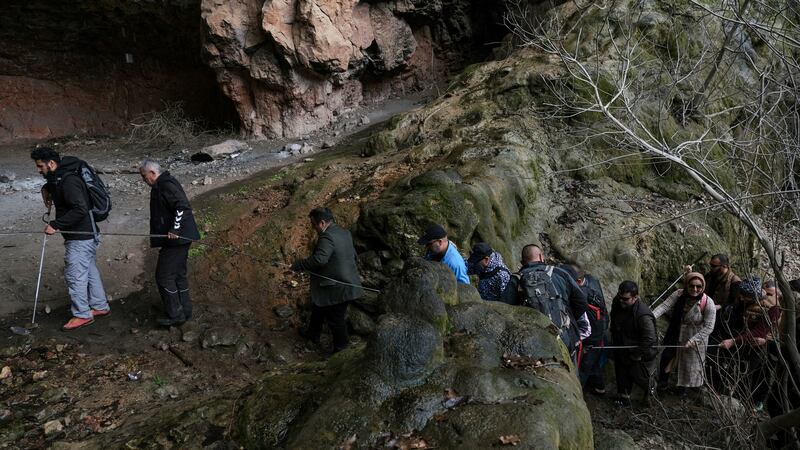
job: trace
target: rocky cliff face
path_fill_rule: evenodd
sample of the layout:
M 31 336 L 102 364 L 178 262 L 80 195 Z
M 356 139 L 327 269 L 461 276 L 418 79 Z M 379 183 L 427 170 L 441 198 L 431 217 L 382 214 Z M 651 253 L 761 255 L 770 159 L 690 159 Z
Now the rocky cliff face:
M 213 125 L 239 121 L 230 102 L 217 86 L 213 73 L 201 60 L 201 26 L 199 5 L 191 1 L 146 2 L 82 1 L 55 4 L 39 0 L 27 1 L 12 0 L 3 3 L 0 20 L 0 143 L 23 139 L 46 139 L 75 133 L 110 134 L 125 132 L 139 114 L 163 109 L 166 103 L 181 102 L 187 115 Z
M 229 2 L 202 0 L 202 12 L 207 39 L 205 50 L 208 60 L 226 94 L 234 101 L 245 131 L 254 137 L 297 136 L 316 129 L 335 120 L 339 113 L 363 104 L 433 86 L 448 71 L 474 56 L 474 49 L 485 49 L 488 41 L 497 41 L 502 34 L 499 24 L 502 11 L 502 2 L 452 0 L 371 2 L 351 0 L 240 0 Z

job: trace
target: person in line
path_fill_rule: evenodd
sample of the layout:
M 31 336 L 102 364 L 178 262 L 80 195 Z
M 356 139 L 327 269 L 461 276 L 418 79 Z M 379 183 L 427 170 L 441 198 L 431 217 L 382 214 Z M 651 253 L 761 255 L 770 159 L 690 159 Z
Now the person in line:
M 310 210 L 309 217 L 311 226 L 319 236 L 312 254 L 308 258 L 295 260 L 291 266 L 292 271 L 309 271 L 311 276 L 311 301 L 312 307 L 310 319 L 306 330 L 301 334 L 313 343 L 319 345 L 323 323 L 327 322 L 333 336 L 333 353 L 347 349 L 349 341 L 346 319 L 348 306 L 350 302 L 361 297 L 363 293 L 359 272 L 357 266 L 357 257 L 350 232 L 336 223 L 334 215 L 330 209 L 321 207 Z
M 179 181 L 167 171 L 162 172 L 159 162 L 146 158 L 139 166 L 139 171 L 143 181 L 151 187 L 150 198 L 150 234 L 168 236 L 166 237 L 150 237 L 150 247 L 160 248 L 155 273 L 156 282 L 166 316 L 157 318 L 157 322 L 161 327 L 180 326 L 192 317 L 193 308 L 187 276 L 187 262 L 191 243 L 200 238 L 190 203 Z
M 43 199 L 48 211 L 54 205 L 56 209 L 55 220 L 50 221 L 43 231 L 49 236 L 57 232 L 79 232 L 83 234 L 64 233 L 65 261 L 64 277 L 71 301 L 71 312 L 73 317 L 61 328 L 65 331 L 70 331 L 93 323 L 95 317 L 103 316 L 111 313 L 100 274 L 96 264 L 96 255 L 100 241 L 97 227 L 90 214 L 91 202 L 86 185 L 78 172 L 82 163 L 78 158 L 69 156 L 61 157 L 58 152 L 48 147 L 40 147 L 33 150 L 30 155 L 38 171 L 47 181 L 41 190 Z
M 602 289 L 599 280 L 587 273 L 578 265 L 573 264 L 572 268 L 576 275 L 576 282 L 586 295 L 587 299 L 587 316 L 590 327 L 590 335 L 582 340 L 583 352 L 579 369 L 579 378 L 584 389 L 589 392 L 601 396 L 605 394 L 605 381 L 603 375 L 603 367 L 605 362 L 604 347 L 606 343 L 606 336 L 610 320 Z
M 442 263 L 449 267 L 455 275 L 457 282 L 465 284 L 470 284 L 465 263 L 456 246 L 453 242 L 449 240 L 446 230 L 440 225 L 436 224 L 431 224 L 426 228 L 421 236 L 418 240 L 418 245 L 424 245 L 426 250 L 425 259 Z
M 533 244 L 529 244 L 522 249 L 521 258 L 521 268 L 519 272 L 512 275 L 503 294 L 503 301 L 509 304 L 533 307 L 549 317 L 554 324 L 560 331 L 560 336 L 576 362 L 577 358 L 576 349 L 580 342 L 576 317 L 580 318 L 587 310 L 587 303 L 586 296 L 569 273 L 559 268 L 544 263 L 544 254 L 541 248 Z
M 714 328 L 716 316 L 714 300 L 705 294 L 705 280 L 702 274 L 695 272 L 688 272 L 684 278 L 684 289 L 678 289 L 652 312 L 656 319 L 665 314 L 669 316 L 669 325 L 663 341 L 663 345 L 680 345 L 684 347 L 675 349 L 667 348 L 662 354 L 659 376 L 659 384 L 666 387 L 671 372 L 677 372 L 676 384 L 680 395 L 688 395 L 687 388 L 695 389 L 701 387 L 705 381 L 705 360 L 709 337 Z
M 477 275 L 479 279 L 477 288 L 480 295 L 483 300 L 492 301 L 501 301 L 502 294 L 510 278 L 511 272 L 505 264 L 500 253 L 494 251 L 489 244 L 483 242 L 473 245 L 469 258 L 465 261 L 468 275 Z
M 630 347 L 614 349 L 615 372 L 618 396 L 617 403 L 623 406 L 630 406 L 632 389 L 635 384 L 644 390 L 644 401 L 648 405 L 653 394 L 656 357 L 658 353 L 655 317 L 648 306 L 640 300 L 638 285 L 632 281 L 624 281 L 618 286 L 618 291 L 612 303 L 611 320 L 610 328 L 613 346 Z
M 735 355 L 742 361 L 746 361 L 749 385 L 746 392 L 740 393 L 740 398 L 750 398 L 756 410 L 761 412 L 768 394 L 774 372 L 774 366 L 777 361 L 778 350 L 775 338 L 780 334 L 779 323 L 781 315 L 781 308 L 776 295 L 767 296 L 762 287 L 761 281 L 757 276 L 742 281 L 740 292 L 740 299 L 744 308 L 744 328 L 742 332 L 721 342 L 720 346 L 724 349 L 730 349 L 736 347 Z
M 710 270 L 704 277 L 707 283 L 704 293 L 715 301 L 717 311 L 722 307 L 735 304 L 738 298 L 738 293 L 741 282 L 741 278 L 731 270 L 728 256 L 724 254 L 714 254 L 709 261 Z

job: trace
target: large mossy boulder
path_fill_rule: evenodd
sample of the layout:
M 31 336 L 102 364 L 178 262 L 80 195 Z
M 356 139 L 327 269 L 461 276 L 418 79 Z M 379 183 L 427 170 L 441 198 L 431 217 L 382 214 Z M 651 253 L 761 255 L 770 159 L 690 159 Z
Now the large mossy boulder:
M 353 448 L 371 448 L 384 436 L 413 433 L 439 449 L 489 448 L 498 443 L 500 436 L 518 435 L 522 441 L 520 448 L 593 448 L 592 427 L 574 369 L 549 320 L 533 309 L 477 300 L 474 287 L 456 284 L 452 273 L 443 264 L 413 259 L 380 299 L 387 302 L 389 312 L 381 317 L 367 345 L 347 349 L 323 363 L 308 364 L 289 372 L 267 376 L 243 402 L 237 417 L 237 440 L 247 448 L 336 448 L 356 436 Z M 530 363 L 513 364 L 511 360 Z

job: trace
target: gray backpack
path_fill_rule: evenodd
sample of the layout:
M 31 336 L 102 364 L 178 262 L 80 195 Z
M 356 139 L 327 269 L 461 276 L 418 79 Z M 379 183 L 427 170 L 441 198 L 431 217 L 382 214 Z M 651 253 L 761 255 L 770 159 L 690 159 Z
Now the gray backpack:
M 531 307 L 548 316 L 559 330 L 565 344 L 569 345 L 571 340 L 570 330 L 571 324 L 570 316 L 565 299 L 561 297 L 554 284 L 552 278 L 555 267 L 542 265 L 522 272 L 519 284 L 519 289 L 522 294 L 523 305 Z

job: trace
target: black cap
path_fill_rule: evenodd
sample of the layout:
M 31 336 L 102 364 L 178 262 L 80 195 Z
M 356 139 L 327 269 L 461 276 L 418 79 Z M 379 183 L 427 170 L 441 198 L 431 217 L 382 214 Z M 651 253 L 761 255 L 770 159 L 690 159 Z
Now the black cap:
M 479 261 L 492 254 L 493 250 L 489 244 L 484 242 L 476 243 L 472 248 L 471 253 L 468 259 L 468 264 L 475 264 Z
M 445 229 L 440 225 L 436 224 L 430 224 L 425 230 L 422 236 L 418 239 L 418 244 L 425 245 L 432 241 L 437 239 L 441 239 L 447 237 L 447 233 Z

